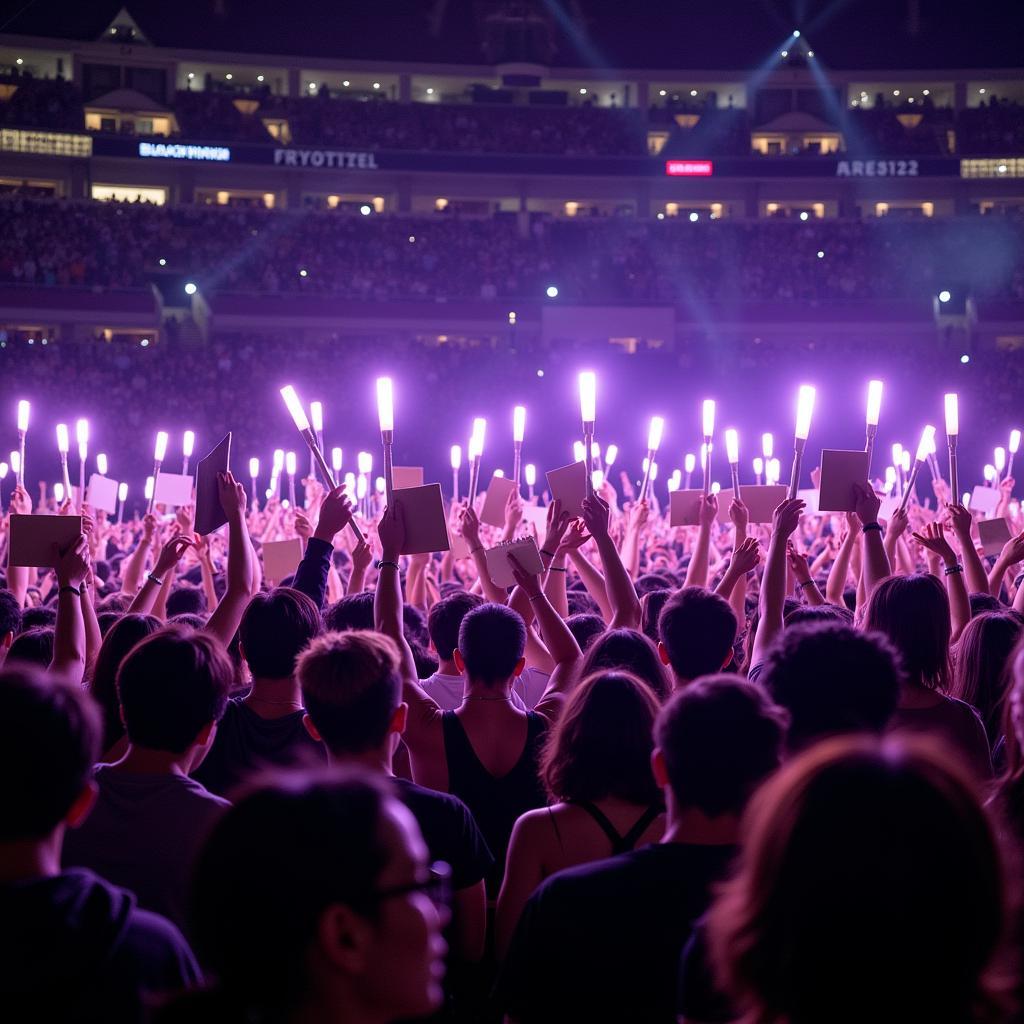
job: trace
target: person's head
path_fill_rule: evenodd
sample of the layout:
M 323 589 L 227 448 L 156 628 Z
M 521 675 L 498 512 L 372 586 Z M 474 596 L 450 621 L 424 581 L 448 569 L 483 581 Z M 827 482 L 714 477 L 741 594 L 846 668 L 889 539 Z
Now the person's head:
M 970 608 L 972 618 L 986 612 L 1001 611 L 1006 608 L 998 598 L 990 594 L 977 592 L 969 595 Z
M 38 605 L 23 609 L 21 617 L 21 629 L 25 631 L 35 628 L 43 628 L 56 626 L 56 613 L 55 608 L 47 605 Z
M 207 612 L 205 594 L 203 590 L 198 587 L 187 584 L 179 584 L 173 588 L 168 596 L 166 607 L 168 617 L 172 618 L 179 615 L 203 615 Z
M 671 667 L 677 684 L 720 671 L 732 659 L 734 642 L 737 632 L 737 620 L 728 602 L 718 595 L 702 587 L 690 586 L 677 591 L 664 605 L 659 621 L 660 651 L 663 662 Z
M 954 667 L 950 694 L 972 705 L 980 712 L 992 745 L 998 740 L 1003 700 L 1010 682 L 1010 658 L 1024 631 L 1024 622 L 1015 611 L 1004 610 L 979 614 L 968 622 L 955 646 Z
M 485 603 L 484 598 L 464 591 L 458 591 L 441 598 L 431 606 L 427 619 L 427 627 L 431 644 L 442 662 L 450 662 L 458 645 L 459 632 L 463 618 L 471 611 Z
M 153 615 L 133 614 L 122 615 L 110 628 L 104 637 L 98 653 L 90 685 L 91 694 L 99 704 L 103 715 L 103 749 L 108 750 L 124 733 L 116 684 L 117 672 L 128 653 L 138 642 L 161 628 L 161 622 Z
M 197 767 L 213 739 L 217 723 L 223 714 L 234 679 L 234 669 L 230 658 L 219 641 L 212 635 L 176 625 L 167 625 L 139 641 L 124 658 L 115 679 L 126 733 L 132 746 L 178 755 L 193 752 L 189 770 Z
M 969 780 L 942 751 L 922 744 L 865 737 L 845 737 L 824 741 L 792 761 L 756 795 L 743 822 L 744 841 L 737 871 L 722 889 L 709 914 L 709 944 L 720 978 L 745 1019 L 785 1021 L 794 1024 L 927 1021 L 948 1024 L 972 1021 L 1004 929 L 1004 873 L 994 831 Z
M 784 617 L 784 626 L 786 630 L 798 625 L 825 622 L 835 622 L 853 626 L 854 618 L 853 614 L 849 609 L 828 603 L 820 605 L 802 605 L 792 610 Z
M 441 933 L 447 917 L 420 831 L 410 812 L 380 783 L 364 774 L 338 770 L 313 774 L 293 773 L 240 797 L 215 826 L 198 860 L 193 882 L 191 935 L 200 960 L 217 978 L 224 998 L 238 1011 L 237 1019 L 290 1019 L 295 1012 L 308 1011 L 311 1019 L 404 1019 L 425 1017 L 441 1005 L 444 944 Z
M 0 768 L 7 783 L 0 792 L 0 843 L 45 840 L 63 823 L 74 825 L 84 819 L 93 803 L 92 768 L 100 753 L 101 728 L 99 710 L 81 687 L 47 675 L 31 665 L 9 665 L 0 670 Z
M 488 603 L 471 611 L 464 617 L 460 627 L 458 647 L 454 654 L 454 660 L 460 672 L 465 672 L 468 680 L 488 686 L 499 686 L 522 672 L 525 665 L 524 655 L 526 640 L 526 628 L 521 616 L 506 606 Z
M 652 690 L 660 702 L 667 698 L 672 689 L 656 645 L 640 631 L 629 629 L 608 630 L 595 639 L 587 651 L 580 672 L 582 678 L 600 670 L 615 669 L 630 673 L 642 679 Z
M 660 641 L 659 624 L 660 616 L 664 606 L 672 595 L 672 591 L 665 588 L 648 591 L 641 599 L 641 631 L 656 644 Z
M 34 665 L 45 668 L 52 662 L 54 647 L 54 628 L 50 626 L 35 626 L 23 630 L 14 639 L 7 652 L 5 663 L 20 663 Z
M 21 611 L 17 599 L 11 591 L 6 589 L 0 589 L 0 662 L 13 642 L 15 635 L 20 631 Z
M 951 631 L 949 600 L 941 582 L 931 574 L 919 573 L 914 575 L 889 577 L 876 586 L 869 599 L 864 622 L 865 628 L 885 634 L 899 655 L 910 683 L 944 691 L 949 687 L 949 650 Z
M 270 592 L 255 595 L 246 608 L 239 627 L 241 651 L 255 679 L 287 679 L 293 675 L 298 656 L 322 630 L 320 613 L 313 601 L 306 595 L 294 589 L 279 587 Z
M 366 591 L 356 594 L 346 595 L 329 607 L 324 615 L 324 627 L 327 631 L 370 630 L 374 629 L 374 596 L 372 592 Z
M 740 815 L 754 789 L 778 767 L 781 759 L 787 722 L 785 712 L 772 704 L 762 688 L 738 676 L 722 674 L 700 678 L 674 694 L 659 712 L 654 731 L 655 744 L 654 769 L 659 785 L 670 790 L 675 811 L 694 809 L 710 819 Z
M 606 624 L 600 615 L 584 613 L 570 615 L 565 621 L 566 625 L 576 640 L 581 651 L 585 653 L 596 639 L 603 634 L 606 628 Z
M 658 701 L 648 685 L 636 676 L 624 671 L 604 670 L 586 676 L 570 697 L 555 727 L 548 735 L 540 767 L 540 774 L 551 801 L 594 801 L 613 796 L 642 806 L 653 803 L 661 797 L 651 769 L 654 724 L 659 708 Z
M 402 702 L 399 651 L 390 638 L 372 631 L 328 632 L 316 638 L 299 658 L 296 670 L 311 733 L 323 741 L 333 757 L 341 757 L 386 751 L 391 736 L 403 732 L 406 706 Z
M 787 743 L 790 750 L 797 750 L 830 735 L 854 732 L 883 733 L 896 709 L 904 679 L 897 655 L 882 634 L 862 632 L 833 619 L 786 628 L 769 651 L 759 680 L 776 704 L 788 711 L 790 719 Z

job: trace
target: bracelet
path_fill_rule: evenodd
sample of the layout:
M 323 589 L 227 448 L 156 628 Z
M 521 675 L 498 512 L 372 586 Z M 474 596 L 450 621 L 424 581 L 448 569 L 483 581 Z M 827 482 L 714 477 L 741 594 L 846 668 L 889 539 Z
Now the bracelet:
M 66 585 L 59 588 L 58 595 L 69 592 L 80 598 L 81 596 L 81 589 L 70 585 Z
M 814 579 L 809 579 L 799 583 L 797 588 L 803 588 L 809 586 L 814 585 Z
M 483 544 L 469 551 L 471 556 L 472 555 L 480 551 L 484 550 Z
M 563 567 L 561 568 L 550 566 L 548 571 L 553 572 L 560 572 L 567 573 L 567 568 Z
M 390 560 L 377 560 L 376 566 L 379 570 L 385 567 L 389 567 L 393 568 L 397 571 L 400 571 L 400 567 L 398 563 Z
M 545 595 L 542 593 L 535 595 L 529 596 L 529 600 L 531 603 L 537 600 L 543 599 Z
M 881 525 L 877 522 L 868 523 L 863 525 L 862 529 L 865 533 L 869 531 L 876 530 L 881 533 L 882 529 Z
M 955 563 L 952 565 L 945 567 L 944 571 L 944 575 L 948 576 L 957 573 L 962 573 L 964 569 L 963 565 L 959 563 Z
M 151 573 L 147 573 L 147 579 L 154 583 L 158 586 L 162 586 L 164 581 L 158 578 Z
M 1014 587 L 1019 587 L 1024 579 L 1024 571 L 1015 578 L 1014 583 Z
M 546 549 L 541 549 L 540 553 L 543 555 L 547 555 L 551 558 L 555 558 L 555 553 L 552 552 Z

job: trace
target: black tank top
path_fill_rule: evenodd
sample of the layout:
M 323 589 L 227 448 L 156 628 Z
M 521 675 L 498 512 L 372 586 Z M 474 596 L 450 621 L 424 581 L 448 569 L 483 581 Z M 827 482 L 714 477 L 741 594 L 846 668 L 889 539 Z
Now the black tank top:
M 447 711 L 441 716 L 449 781 L 449 792 L 458 797 L 469 807 L 494 857 L 494 864 L 487 878 L 487 890 L 490 897 L 496 899 L 504 872 L 507 849 L 512 829 L 517 818 L 527 811 L 545 806 L 548 801 L 538 776 L 538 768 L 542 743 L 547 727 L 547 719 L 533 712 L 527 712 L 527 736 L 522 753 L 510 771 L 499 779 L 491 775 L 477 757 L 463 726 L 454 711 Z
M 620 835 L 606 815 L 595 805 L 588 801 L 573 801 L 574 805 L 585 811 L 607 836 L 612 848 L 612 856 L 631 851 L 655 819 L 663 812 L 663 808 L 657 805 L 651 805 L 625 834 Z M 558 837 L 561 844 L 560 833 Z

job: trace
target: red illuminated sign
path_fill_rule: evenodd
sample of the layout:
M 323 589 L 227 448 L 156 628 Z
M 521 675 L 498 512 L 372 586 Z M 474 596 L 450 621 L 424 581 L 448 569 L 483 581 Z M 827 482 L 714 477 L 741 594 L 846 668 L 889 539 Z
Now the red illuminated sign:
M 665 174 L 671 176 L 711 176 L 713 172 L 713 162 L 709 160 L 666 160 Z

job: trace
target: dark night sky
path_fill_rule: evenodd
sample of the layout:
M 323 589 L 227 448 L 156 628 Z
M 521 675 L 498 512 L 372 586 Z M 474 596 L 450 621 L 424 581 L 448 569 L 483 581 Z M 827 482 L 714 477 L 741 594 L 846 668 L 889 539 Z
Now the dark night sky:
M 344 58 L 472 63 L 531 57 L 554 66 L 749 69 L 761 64 L 798 27 L 827 68 L 927 68 L 1024 67 L 1024 2 L 1020 0 L 641 0 L 393 0 L 342 0 L 293 3 L 271 0 L 128 0 L 126 5 L 152 42 L 164 46 Z M 117 0 L 4 0 L 0 5 L 0 32 L 79 39 L 96 38 L 123 5 Z M 484 47 L 486 18 L 499 8 L 531 9 L 549 28 L 554 50 L 544 54 L 524 36 L 500 55 Z

